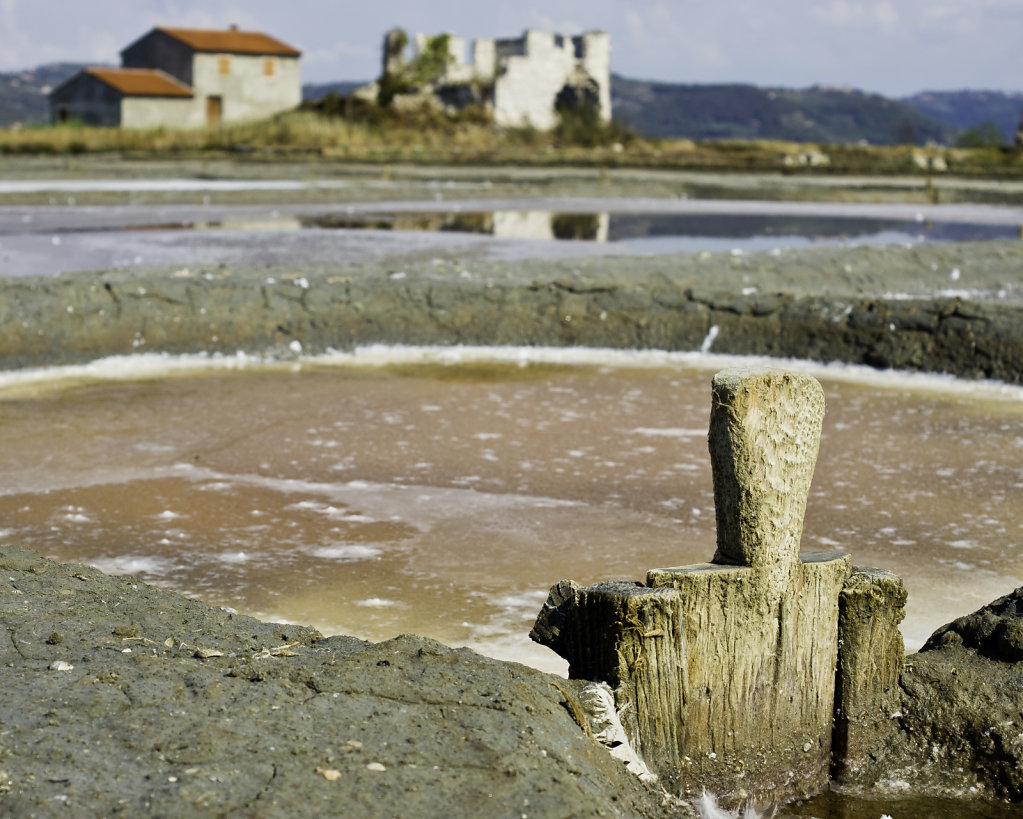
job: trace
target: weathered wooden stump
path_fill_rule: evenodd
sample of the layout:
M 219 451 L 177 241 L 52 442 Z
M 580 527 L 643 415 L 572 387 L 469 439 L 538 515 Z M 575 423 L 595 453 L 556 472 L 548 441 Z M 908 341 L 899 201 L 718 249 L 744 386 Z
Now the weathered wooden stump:
M 849 556 L 835 552 L 799 554 L 804 512 L 817 455 L 824 410 L 823 390 L 815 379 L 779 370 L 725 370 L 713 378 L 709 442 L 717 519 L 717 549 L 711 563 L 649 571 L 645 583 L 605 583 L 584 589 L 567 580 L 555 586 L 530 635 L 570 661 L 570 676 L 607 682 L 614 690 L 622 723 L 643 759 L 669 789 L 689 795 L 708 788 L 732 804 L 753 798 L 781 801 L 816 794 L 826 787 L 832 762 L 833 720 L 837 719 L 835 768 L 853 764 L 884 733 L 883 711 L 901 665 L 901 636 L 897 633 L 904 593 L 897 578 L 877 570 L 852 570 Z
M 614 691 L 619 716 L 634 749 L 658 777 L 673 769 L 682 752 L 682 731 L 684 723 L 684 646 L 680 639 L 681 601 L 678 591 L 666 588 L 655 589 L 624 581 L 600 583 L 583 589 L 568 580 L 555 585 L 529 636 L 552 649 L 570 661 L 569 677 L 606 682 Z
M 871 750 L 884 741 L 894 727 L 893 717 L 899 677 L 904 663 L 904 643 L 899 628 L 904 615 L 907 594 L 902 579 L 890 572 L 878 569 L 856 567 L 844 586 L 839 599 L 839 643 L 833 747 L 833 776 L 840 780 L 852 774 L 866 761 Z
M 688 686 L 680 783 L 686 789 L 706 788 L 738 799 L 804 796 L 822 791 L 829 777 L 838 633 L 838 598 L 850 570 L 850 557 L 832 552 L 798 556 L 804 512 L 817 455 L 824 410 L 824 393 L 816 379 L 782 371 L 727 370 L 714 377 L 709 439 L 717 519 L 717 550 L 710 564 L 649 571 L 646 582 L 653 588 L 673 587 L 681 591 Z

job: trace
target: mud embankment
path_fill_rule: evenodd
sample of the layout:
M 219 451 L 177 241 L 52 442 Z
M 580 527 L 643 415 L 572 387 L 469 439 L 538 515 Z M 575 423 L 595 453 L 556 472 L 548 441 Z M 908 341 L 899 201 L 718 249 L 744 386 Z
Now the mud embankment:
M 1003 242 L 905 247 L 819 248 L 747 254 L 713 254 L 502 262 L 416 262 L 400 267 L 348 264 L 279 268 L 192 267 L 173 270 L 85 272 L 44 279 L 7 279 L 0 290 L 0 369 L 87 361 L 100 356 L 156 351 L 279 354 L 312 353 L 373 343 L 581 346 L 766 355 L 950 373 L 971 378 L 994 378 L 1014 383 L 1023 381 L 1023 243 Z

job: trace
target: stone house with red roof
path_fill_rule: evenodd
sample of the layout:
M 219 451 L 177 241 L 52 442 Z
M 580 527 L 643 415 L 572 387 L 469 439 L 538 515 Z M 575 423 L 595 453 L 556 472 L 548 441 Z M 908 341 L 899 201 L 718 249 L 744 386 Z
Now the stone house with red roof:
M 165 126 L 183 128 L 208 126 L 226 122 L 261 119 L 296 107 L 301 103 L 300 51 L 264 33 L 236 29 L 212 30 L 157 27 L 121 51 L 122 68 L 91 67 L 83 70 L 50 92 L 52 122 L 79 120 L 89 125 L 140 128 Z

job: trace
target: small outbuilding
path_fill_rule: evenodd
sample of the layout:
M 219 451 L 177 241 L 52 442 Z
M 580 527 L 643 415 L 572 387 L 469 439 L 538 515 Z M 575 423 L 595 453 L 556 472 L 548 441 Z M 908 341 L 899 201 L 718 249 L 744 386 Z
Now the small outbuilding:
M 131 127 L 143 127 L 165 125 L 168 121 L 182 123 L 191 119 L 195 96 L 192 89 L 164 72 L 151 69 L 96 68 L 90 67 L 80 72 L 51 93 L 51 104 L 54 122 L 65 122 L 73 119 L 92 125 L 113 127 L 124 125 Z
M 198 127 L 226 122 L 260 119 L 297 107 L 301 103 L 300 51 L 264 33 L 236 29 L 214 30 L 157 27 L 121 51 L 122 68 L 86 68 L 56 88 L 50 95 L 52 121 L 56 123 L 76 119 L 91 125 L 142 128 L 165 126 L 176 127 Z

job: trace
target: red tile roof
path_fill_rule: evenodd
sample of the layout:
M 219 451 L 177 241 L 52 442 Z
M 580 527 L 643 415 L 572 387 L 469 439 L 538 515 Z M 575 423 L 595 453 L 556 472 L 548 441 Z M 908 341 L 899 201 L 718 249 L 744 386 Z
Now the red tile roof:
M 84 71 L 128 96 L 183 97 L 194 97 L 191 88 L 162 71 L 151 69 L 106 68 L 90 67 Z
M 227 30 L 212 30 L 157 27 L 158 30 L 182 42 L 197 51 L 204 52 L 217 52 L 298 57 L 302 52 L 262 32 L 242 31 L 235 28 Z

